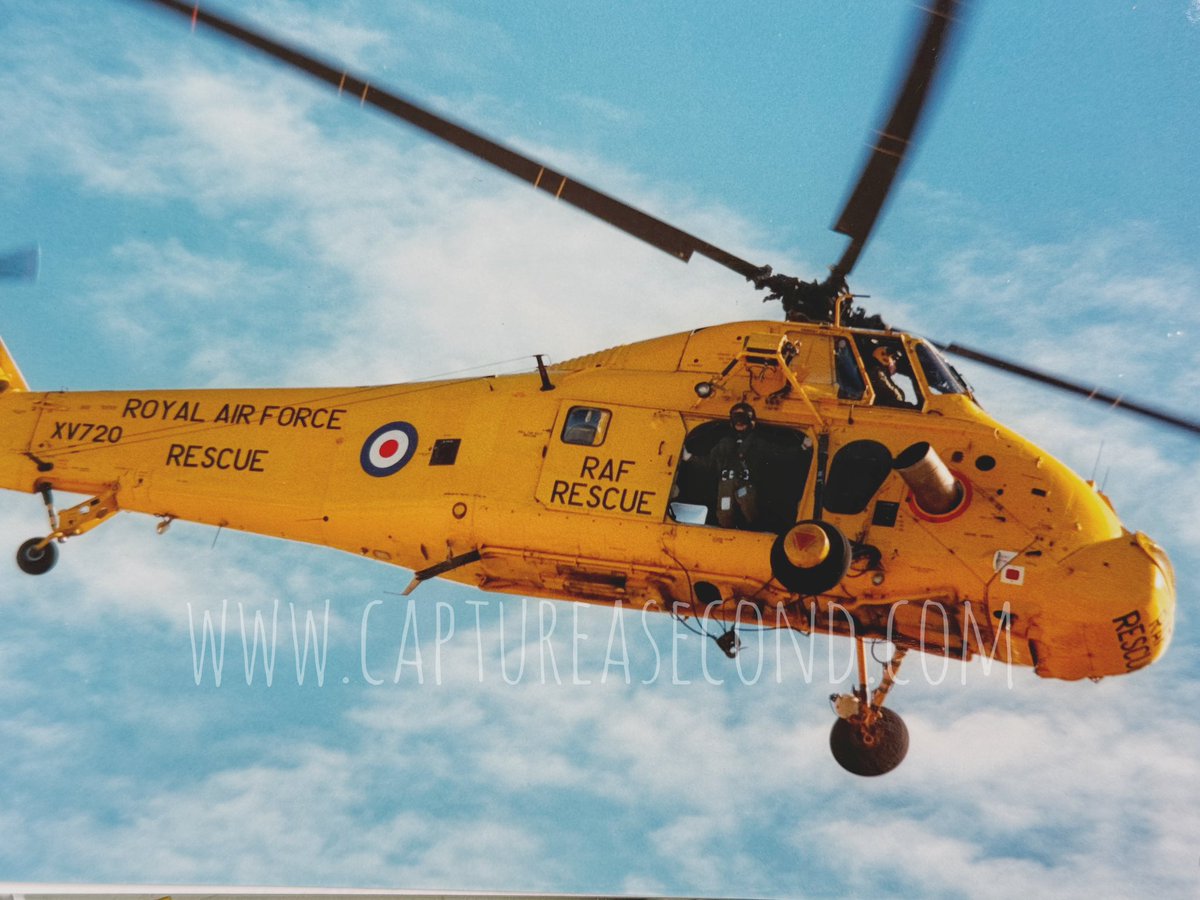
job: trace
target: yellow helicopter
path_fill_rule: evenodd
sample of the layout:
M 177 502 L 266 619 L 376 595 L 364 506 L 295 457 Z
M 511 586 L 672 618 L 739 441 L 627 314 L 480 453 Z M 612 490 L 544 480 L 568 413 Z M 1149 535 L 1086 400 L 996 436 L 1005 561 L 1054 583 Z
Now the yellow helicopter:
M 1164 653 L 1173 627 L 1175 584 L 1168 557 L 1148 536 L 1127 531 L 1100 490 L 986 414 L 934 343 L 893 329 L 857 307 L 845 283 L 881 211 L 918 122 L 961 3 L 938 0 L 920 27 L 907 78 L 836 227 L 851 243 L 826 280 L 807 282 L 755 265 L 337 68 L 188 1 L 150 1 L 318 78 L 356 102 L 382 109 L 685 261 L 697 252 L 733 270 L 783 303 L 786 320 L 731 323 L 629 344 L 518 375 L 352 388 L 33 393 L 0 343 L 0 487 L 42 495 L 50 529 L 19 547 L 17 565 L 32 575 L 52 568 L 60 545 L 126 510 L 179 519 L 334 547 L 414 571 L 410 589 L 439 576 L 488 590 L 650 610 L 723 623 L 716 643 L 732 656 L 739 622 L 848 636 L 857 647 L 858 687 L 836 698 L 831 747 L 839 764 L 858 775 L 882 775 L 903 761 L 909 739 L 903 721 L 884 703 L 905 653 L 912 649 L 966 660 L 980 654 L 1060 679 L 1100 678 L 1142 669 Z M 1118 399 L 957 345 L 942 348 L 1058 387 L 1112 402 Z M 896 647 L 876 690 L 869 691 L 865 645 L 883 639 Z M 1195 432 L 1200 424 L 1121 400 L 1127 409 Z M 83 495 L 83 501 L 60 510 L 54 492 Z

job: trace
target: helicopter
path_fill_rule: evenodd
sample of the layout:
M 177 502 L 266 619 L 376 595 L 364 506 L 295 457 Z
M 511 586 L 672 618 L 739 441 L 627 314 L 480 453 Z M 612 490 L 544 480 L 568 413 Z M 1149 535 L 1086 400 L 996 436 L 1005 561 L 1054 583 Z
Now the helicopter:
M 859 774 L 882 774 L 902 760 L 908 733 L 880 690 L 868 695 L 863 642 L 884 637 L 898 647 L 883 680 L 889 685 L 905 652 L 914 649 L 962 658 L 988 654 L 1054 678 L 1102 677 L 1140 669 L 1165 652 L 1173 622 L 1174 584 L 1167 556 L 1147 536 L 1127 533 L 1100 492 L 980 410 L 972 391 L 930 342 L 895 330 L 857 308 L 846 282 L 887 198 L 960 3 L 940 2 L 929 15 L 889 123 L 835 229 L 852 239 L 826 279 L 806 282 L 741 259 L 343 72 L 192 4 L 155 0 L 162 6 L 306 70 L 354 100 L 388 111 L 679 258 L 707 255 L 783 302 L 785 321 L 732 323 L 632 344 L 512 376 L 350 389 L 34 393 L 9 354 L 1 352 L 3 440 L 0 486 L 43 496 L 51 530 L 21 545 L 17 564 L 33 575 L 50 569 L 60 544 L 127 510 L 326 545 L 414 570 L 413 584 L 441 576 L 489 590 L 706 616 L 733 626 L 717 638 L 732 653 L 739 620 L 752 614 L 794 629 L 847 635 L 859 650 L 859 687 L 838 699 L 831 745 L 840 764 Z M 763 461 L 748 460 L 744 485 L 715 459 L 740 427 L 751 427 Z M 1121 400 L 1123 406 L 1194 431 L 1194 423 Z M 1054 379 L 954 345 L 943 345 L 1035 378 Z M 82 493 L 84 502 L 59 510 L 53 492 Z M 754 485 L 753 509 L 736 491 Z M 1064 389 L 1096 393 L 1062 380 Z

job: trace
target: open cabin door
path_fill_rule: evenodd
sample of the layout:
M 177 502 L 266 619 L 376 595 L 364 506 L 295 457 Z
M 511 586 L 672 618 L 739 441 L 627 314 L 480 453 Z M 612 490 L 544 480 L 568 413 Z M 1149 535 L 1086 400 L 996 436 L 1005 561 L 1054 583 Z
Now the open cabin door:
M 685 431 L 679 412 L 613 405 L 591 405 L 570 401 L 560 409 L 545 456 L 536 493 L 537 500 L 548 509 L 658 524 L 664 521 Z
M 686 431 L 679 412 L 572 400 L 561 404 L 545 447 L 534 499 L 543 512 L 531 517 L 523 513 L 521 542 L 501 553 L 492 548 L 482 563 L 492 586 L 497 589 L 530 590 L 523 585 L 535 584 L 542 594 L 595 602 L 666 607 L 676 599 L 684 579 L 665 551 L 664 542 L 669 498 Z

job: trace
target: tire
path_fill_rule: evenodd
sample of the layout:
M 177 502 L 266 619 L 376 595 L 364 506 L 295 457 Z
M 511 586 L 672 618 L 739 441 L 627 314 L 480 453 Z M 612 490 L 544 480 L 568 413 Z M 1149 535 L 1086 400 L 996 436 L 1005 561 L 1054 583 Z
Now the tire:
M 834 722 L 830 735 L 830 745 L 834 758 L 843 769 L 859 776 L 870 777 L 885 774 L 896 768 L 906 756 L 909 743 L 908 731 L 903 719 L 889 708 L 884 707 L 870 732 L 866 734 L 862 732 L 859 718 L 838 719 Z
M 44 539 L 35 537 L 28 540 L 21 545 L 16 556 L 18 567 L 24 572 L 31 575 L 39 575 L 47 572 L 56 564 L 58 553 L 56 546 L 53 542 L 38 550 L 37 545 Z
M 776 538 L 771 550 L 770 561 L 773 575 L 784 587 L 796 594 L 807 596 L 825 593 L 835 587 L 845 575 L 851 563 L 851 549 L 848 539 L 837 527 L 822 521 L 797 522 L 797 525 L 810 524 L 818 526 L 827 536 L 831 550 L 822 562 L 810 568 L 797 567 L 788 559 L 785 549 L 786 532 Z

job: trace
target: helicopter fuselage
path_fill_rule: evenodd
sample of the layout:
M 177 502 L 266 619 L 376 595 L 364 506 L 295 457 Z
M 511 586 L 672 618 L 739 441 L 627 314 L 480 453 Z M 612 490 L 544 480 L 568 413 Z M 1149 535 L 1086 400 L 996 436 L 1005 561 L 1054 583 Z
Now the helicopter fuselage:
M 749 322 L 717 326 L 622 346 L 528 374 L 359 388 L 37 393 L 14 386 L 0 395 L 0 487 L 75 492 L 90 498 L 66 514 L 59 538 L 81 533 L 121 509 L 328 546 L 494 591 L 651 609 L 818 632 L 889 639 L 901 646 L 963 658 L 982 653 L 1058 678 L 1102 677 L 1140 669 L 1164 653 L 1174 622 L 1174 582 L 1168 558 L 1148 537 L 1125 530 L 1104 495 L 1065 466 L 988 416 L 930 346 L 909 335 L 783 322 Z M 850 571 L 835 587 L 816 596 L 801 596 L 776 579 L 770 556 L 778 534 L 800 519 L 835 525 L 855 549 Z M 730 439 L 729 408 L 744 401 L 757 413 L 756 435 L 772 461 L 753 474 L 757 520 L 732 521 L 718 445 Z M 895 458 L 920 441 L 928 443 L 951 471 L 959 492 L 950 510 L 929 513 L 895 469 Z M 883 344 L 902 360 L 903 403 L 883 404 L 870 355 Z

